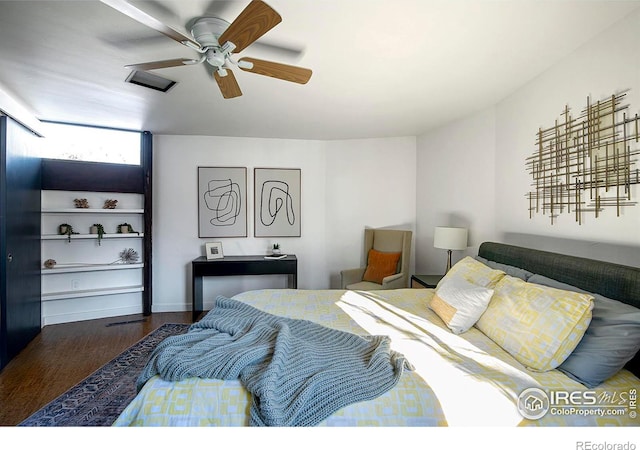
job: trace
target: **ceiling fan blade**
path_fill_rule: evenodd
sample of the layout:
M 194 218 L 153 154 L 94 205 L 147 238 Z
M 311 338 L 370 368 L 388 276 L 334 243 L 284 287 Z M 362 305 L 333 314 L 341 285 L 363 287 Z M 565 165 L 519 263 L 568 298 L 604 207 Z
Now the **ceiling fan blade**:
M 132 5 L 127 0 L 101 0 L 101 2 L 109 6 L 135 20 L 142 24 L 151 28 L 184 45 L 201 50 L 200 44 L 194 40 L 166 25 L 150 15 Z
M 224 98 L 227 99 L 241 96 L 242 94 L 241 90 L 232 71 L 226 68 L 226 76 L 221 76 L 216 70 L 214 73 L 214 77 L 217 83 Z
M 260 0 L 252 0 L 249 4 L 222 34 L 217 41 L 222 45 L 229 41 L 236 45 L 233 53 L 238 53 L 243 50 L 283 20 L 281 16 L 267 4 Z
M 239 64 L 239 66 L 242 70 L 263 75 L 301 84 L 306 84 L 309 80 L 312 74 L 312 70 L 304 68 L 252 58 L 244 57 L 239 60 L 239 63 L 251 63 L 253 67 L 249 68 L 243 67 L 246 64 Z
M 157 61 L 127 65 L 124 67 L 137 70 L 149 70 L 165 68 L 181 66 L 186 65 L 190 65 L 198 63 L 200 61 L 193 59 L 188 59 L 180 58 L 176 59 Z

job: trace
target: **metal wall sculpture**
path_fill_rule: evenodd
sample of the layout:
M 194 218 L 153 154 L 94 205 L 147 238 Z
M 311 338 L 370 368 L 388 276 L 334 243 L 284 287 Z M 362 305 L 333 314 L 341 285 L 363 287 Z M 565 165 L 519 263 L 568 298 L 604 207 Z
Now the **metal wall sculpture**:
M 574 214 L 577 223 L 582 224 L 584 213 L 593 213 L 597 219 L 604 208 L 615 208 L 618 217 L 624 207 L 636 205 L 632 198 L 632 185 L 640 184 L 640 179 L 636 159 L 640 153 L 639 132 L 640 120 L 637 113 L 632 118 L 628 114 L 629 105 L 622 105 L 626 93 L 619 93 L 593 104 L 587 96 L 587 105 L 578 117 L 573 117 L 568 106 L 564 109 L 562 121 L 556 120 L 555 125 L 546 129 L 539 128 L 536 143 L 537 151 L 526 159 L 526 167 L 532 178 L 532 191 L 527 193 L 530 217 L 537 213 L 548 214 L 552 225 L 560 213 Z

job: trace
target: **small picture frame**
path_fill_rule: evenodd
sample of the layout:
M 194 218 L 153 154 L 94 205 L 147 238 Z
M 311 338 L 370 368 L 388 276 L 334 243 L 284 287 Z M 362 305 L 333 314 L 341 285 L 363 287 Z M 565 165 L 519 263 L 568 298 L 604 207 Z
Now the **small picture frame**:
M 222 242 L 210 242 L 205 244 L 206 254 L 206 259 L 209 260 L 219 259 L 223 258 Z

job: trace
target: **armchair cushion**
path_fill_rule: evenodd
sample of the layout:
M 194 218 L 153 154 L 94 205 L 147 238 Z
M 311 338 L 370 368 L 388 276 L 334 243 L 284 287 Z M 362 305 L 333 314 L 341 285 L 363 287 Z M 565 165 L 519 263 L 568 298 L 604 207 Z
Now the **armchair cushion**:
M 363 281 L 367 281 L 379 284 L 382 284 L 383 278 L 396 273 L 398 263 L 401 253 L 399 252 L 381 252 L 372 248 L 368 254 L 368 263 L 363 277 Z

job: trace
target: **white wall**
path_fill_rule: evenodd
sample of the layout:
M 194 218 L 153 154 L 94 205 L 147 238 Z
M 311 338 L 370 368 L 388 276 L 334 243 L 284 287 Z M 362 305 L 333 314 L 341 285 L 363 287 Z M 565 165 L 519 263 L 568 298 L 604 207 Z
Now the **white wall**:
M 443 274 L 446 266 L 446 251 L 433 248 L 434 227 L 441 226 L 464 227 L 468 229 L 468 249 L 464 252 L 455 252 L 452 256 L 453 264 L 466 254 L 476 254 L 479 244 L 484 241 L 494 239 L 495 195 L 494 189 L 495 169 L 495 115 L 492 108 L 419 137 L 417 144 L 417 202 L 416 272 L 422 274 Z
M 531 189 L 529 176 L 524 167 L 525 158 L 535 152 L 535 134 L 539 127 L 546 128 L 553 126 L 556 119 L 562 120 L 561 112 L 567 104 L 575 117 L 584 109 L 588 95 L 594 101 L 610 97 L 613 93 L 630 89 L 624 103 L 630 105 L 629 114 L 640 113 L 640 49 L 638 42 L 640 23 L 640 13 L 634 13 L 553 67 L 498 105 L 496 109 L 497 132 L 496 143 L 496 224 L 498 235 L 504 240 L 519 244 L 533 243 L 545 250 L 557 249 L 559 239 L 576 241 L 576 246 L 572 253 L 640 266 L 640 206 L 624 208 L 622 216 L 617 218 L 615 208 L 606 208 L 597 219 L 593 214 L 584 214 L 582 226 L 576 223 L 573 215 L 561 214 L 553 226 L 548 215 L 537 214 L 531 220 L 527 210 L 528 204 L 524 196 Z M 632 257 L 621 254 L 620 248 L 636 247 Z M 603 254 L 610 243 L 617 248 L 611 255 Z M 637 185 L 632 187 L 633 196 L 637 201 L 640 190 Z
M 339 270 L 358 260 L 362 245 L 362 231 L 365 226 L 384 226 L 400 224 L 413 228 L 415 221 L 415 138 L 400 138 L 346 141 L 314 141 L 194 136 L 154 136 L 153 270 L 153 311 L 175 311 L 191 309 L 191 261 L 204 253 L 204 242 L 221 241 L 225 255 L 266 254 L 268 248 L 275 239 L 253 237 L 253 168 L 260 167 L 301 168 L 302 199 L 301 238 L 277 238 L 284 253 L 295 253 L 298 258 L 298 288 L 319 289 L 336 287 Z M 248 167 L 248 238 L 198 238 L 197 213 L 197 166 L 225 166 Z M 216 294 L 229 296 L 249 289 L 286 287 L 286 277 L 270 276 L 209 278 L 205 280 L 205 309 L 210 307 Z
M 328 248 L 325 272 L 330 275 L 330 288 L 340 288 L 339 269 L 365 267 L 363 248 L 364 228 L 391 228 L 415 231 L 416 177 L 415 169 L 416 149 L 416 137 L 406 137 L 404 138 L 352 140 L 325 142 L 327 184 L 326 189 L 326 233 L 324 240 Z M 412 250 L 412 261 L 416 253 Z
M 474 254 L 482 241 L 492 239 L 503 242 L 640 266 L 640 205 L 625 208 L 621 217 L 616 217 L 615 209 L 609 208 L 597 219 L 592 215 L 585 215 L 583 225 L 578 225 L 570 214 L 561 215 L 552 226 L 548 215 L 539 214 L 530 220 L 526 195 L 531 189 L 529 177 L 524 160 L 534 152 L 537 129 L 551 127 L 568 104 L 576 117 L 585 107 L 587 95 L 596 100 L 606 98 L 615 92 L 630 89 L 627 99 L 631 115 L 640 112 L 640 48 L 637 44 L 640 25 L 640 12 L 636 12 L 617 24 L 490 109 L 430 132 L 418 138 L 417 165 L 417 250 L 416 271 L 420 273 L 441 273 L 445 258 L 443 251 L 432 248 L 433 227 L 439 225 L 468 226 L 470 231 L 468 254 Z M 637 185 L 632 187 L 633 196 L 637 201 L 640 190 Z

